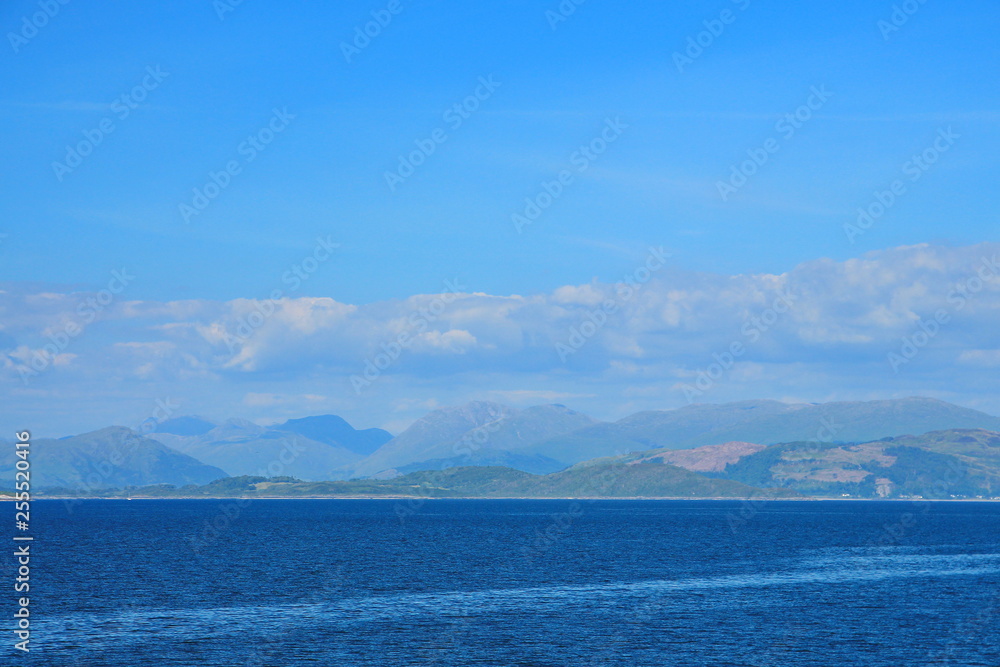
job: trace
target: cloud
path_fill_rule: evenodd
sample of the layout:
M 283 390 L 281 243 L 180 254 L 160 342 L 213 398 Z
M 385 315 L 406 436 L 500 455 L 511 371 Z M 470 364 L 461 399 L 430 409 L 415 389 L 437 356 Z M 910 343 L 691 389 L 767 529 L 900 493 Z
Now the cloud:
M 989 350 L 971 350 L 963 351 L 959 356 L 959 361 L 964 364 L 979 366 L 992 367 L 1000 366 L 1000 349 L 993 349 Z
M 544 390 L 533 390 L 519 389 L 488 392 L 497 402 L 519 405 L 533 405 L 584 398 L 593 398 L 595 394 L 585 394 Z
M 290 394 L 260 393 L 250 392 L 244 395 L 242 401 L 245 405 L 256 408 L 259 407 L 275 407 L 298 406 L 303 404 L 314 405 L 321 404 L 328 400 L 328 397 L 314 394 Z
M 132 381 L 149 393 L 157 388 L 255 407 L 309 408 L 311 396 L 337 396 L 343 405 L 364 403 L 388 415 L 402 399 L 444 401 L 449 396 L 491 395 L 520 403 L 568 398 L 602 405 L 663 407 L 682 400 L 681 391 L 709 372 L 719 375 L 699 400 L 857 392 L 946 393 L 959 386 L 971 394 L 989 385 L 984 369 L 1000 364 L 996 323 L 1000 314 L 999 243 L 955 248 L 923 244 L 880 251 L 844 261 L 815 259 L 782 274 L 722 275 L 666 268 L 632 287 L 597 282 L 559 287 L 550 293 L 521 296 L 460 292 L 354 305 L 319 297 L 258 299 L 113 302 L 58 350 L 34 386 L 78 387 L 96 395 L 111 395 Z M 0 372 L 13 381 L 68 323 L 76 321 L 88 295 L 7 282 L 0 286 L 4 347 Z M 916 352 L 895 370 L 888 359 L 909 341 Z M 353 395 L 351 378 L 365 375 L 373 377 L 367 394 Z

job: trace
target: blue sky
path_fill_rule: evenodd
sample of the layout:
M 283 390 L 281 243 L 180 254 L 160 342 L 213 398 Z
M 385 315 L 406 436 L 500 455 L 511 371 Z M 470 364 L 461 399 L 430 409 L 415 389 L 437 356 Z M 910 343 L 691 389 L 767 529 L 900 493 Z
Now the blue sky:
M 872 252 L 929 243 L 936 256 L 997 239 L 999 87 L 995 84 L 1000 8 L 989 2 L 926 2 L 888 33 L 892 2 L 793 3 L 703 2 L 685 4 L 585 2 L 552 27 L 556 1 L 449 4 L 401 0 L 388 25 L 348 62 L 340 46 L 389 2 L 273 3 L 245 0 L 220 18 L 217 4 L 202 0 L 162 6 L 119 2 L 65 4 L 34 33 L 23 24 L 40 10 L 38 2 L 7 2 L 0 10 L 4 34 L 0 112 L 5 131 L 0 253 L 7 294 L 73 294 L 102 289 L 121 266 L 136 275 L 116 302 L 229 304 L 291 287 L 282 277 L 314 252 L 318 237 L 340 244 L 288 297 L 328 299 L 375 313 L 446 289 L 444 280 L 458 280 L 465 292 L 503 297 L 557 294 L 565 286 L 612 284 L 644 262 L 650 246 L 666 248 L 677 276 L 783 275 L 825 258 L 840 264 Z M 115 345 L 158 342 L 152 328 L 188 320 L 176 313 L 162 320 L 100 319 L 65 362 L 27 388 L 13 383 L 9 405 L 59 414 L 57 431 L 92 425 L 75 416 L 82 395 L 114 398 L 111 375 L 145 400 L 167 391 L 204 402 L 202 383 L 161 369 L 142 378 L 134 369 L 168 362 L 151 358 L 100 376 L 98 360 Z M 511 355 L 497 368 L 464 351 L 459 362 L 392 367 L 391 390 L 315 405 L 289 398 L 281 409 L 290 415 L 335 408 L 367 425 L 402 423 L 426 406 L 480 390 L 573 394 L 531 362 L 531 354 Z M 267 412 L 247 394 L 339 397 L 356 364 L 319 357 L 269 377 L 246 365 L 243 377 L 209 366 L 219 413 Z M 10 350 L 37 349 L 51 327 L 19 296 L 6 310 L 0 341 Z M 766 397 L 833 398 L 857 394 L 857 383 L 817 376 L 801 388 L 773 375 L 755 390 Z M 520 234 L 510 219 L 564 170 L 572 181 Z M 209 206 L 186 222 L 178 209 L 232 161 L 240 168 Z M 853 243 L 843 229 L 898 179 L 906 189 Z M 440 128 L 447 138 L 392 191 L 384 175 Z M 778 148 L 724 201 L 718 183 L 765 145 Z M 114 127 L 71 172 L 53 166 L 104 122 Z M 904 169 L 913 156 L 931 149 L 942 131 L 956 137 L 914 181 Z M 240 146 L 270 124 L 276 108 L 288 121 L 250 161 Z M 581 171 L 578 149 L 598 139 L 609 121 L 623 129 Z M 720 32 L 682 69 L 674 58 L 706 29 L 706 20 Z M 632 407 L 676 407 L 676 395 L 652 394 L 648 401 L 604 406 L 606 419 Z M 945 367 L 933 382 L 885 387 L 885 393 L 948 392 Z M 478 90 L 482 98 L 456 128 L 443 113 Z M 678 370 L 698 368 L 702 358 L 693 357 L 643 381 L 674 386 Z M 373 316 L 366 334 L 375 348 L 393 335 L 392 322 Z M 811 101 L 814 107 L 790 136 L 775 124 Z M 122 118 L 122 98 L 146 80 L 144 101 Z M 571 366 L 567 372 L 580 383 L 608 379 Z M 91 376 L 59 375 L 87 360 L 96 365 Z M 603 373 L 617 361 L 613 355 L 590 362 Z M 439 333 L 474 330 L 440 320 Z M 115 417 L 111 407 L 93 412 L 93 420 Z M 200 326 L 211 327 L 211 316 L 199 310 Z M 499 84 L 485 95 L 481 77 Z M 464 342 L 456 333 L 441 348 Z M 833 93 L 818 102 L 815 89 Z

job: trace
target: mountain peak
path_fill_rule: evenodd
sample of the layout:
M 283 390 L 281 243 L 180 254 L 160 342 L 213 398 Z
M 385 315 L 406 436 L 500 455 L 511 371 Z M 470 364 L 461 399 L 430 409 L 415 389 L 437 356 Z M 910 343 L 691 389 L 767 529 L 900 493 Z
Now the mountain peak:
M 341 417 L 334 415 L 320 415 L 288 420 L 282 424 L 272 427 L 277 430 L 292 432 L 322 443 L 334 446 L 340 446 L 363 456 L 369 455 L 391 439 L 392 435 L 386 431 L 376 428 L 357 430 Z

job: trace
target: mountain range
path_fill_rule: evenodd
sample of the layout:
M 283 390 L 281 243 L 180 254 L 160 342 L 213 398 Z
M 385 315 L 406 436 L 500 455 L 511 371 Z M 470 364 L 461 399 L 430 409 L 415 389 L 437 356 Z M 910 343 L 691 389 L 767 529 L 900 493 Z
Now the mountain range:
M 326 415 L 289 420 L 279 425 L 264 427 L 246 420 L 231 419 L 220 425 L 198 418 L 181 418 L 164 421 L 149 437 L 167 446 L 225 471 L 232 476 L 247 475 L 272 476 L 290 475 L 309 480 L 344 479 L 354 467 L 392 439 L 392 435 L 381 429 L 356 430 L 339 416 Z
M 529 476 L 535 493 L 541 484 L 558 495 L 574 485 L 566 481 L 595 471 L 595 460 L 628 467 L 630 481 L 619 489 L 666 488 L 661 481 L 644 485 L 638 480 L 652 469 L 660 480 L 664 468 L 682 470 L 700 480 L 726 481 L 754 488 L 778 488 L 811 495 L 914 496 L 935 471 L 965 466 L 960 487 L 965 495 L 991 494 L 1000 462 L 992 438 L 1000 429 L 1000 418 L 933 399 L 916 398 L 800 405 L 764 400 L 635 413 L 615 422 L 602 422 L 561 405 L 543 405 L 520 409 L 484 401 L 433 410 L 394 437 L 383 429 L 356 429 L 336 415 L 307 417 L 265 427 L 242 419 L 216 423 L 203 417 L 187 416 L 166 420 L 144 437 L 118 426 L 59 440 L 38 440 L 33 446 L 35 486 L 85 490 L 158 484 L 197 486 L 223 477 L 286 477 L 306 483 L 367 478 L 384 482 L 452 469 L 512 470 Z M 12 454 L 2 461 L 4 467 L 13 470 Z
M 528 472 L 553 472 L 578 461 L 552 457 L 543 445 L 552 439 L 579 431 L 600 423 L 592 418 L 560 405 L 545 405 L 519 410 L 491 402 L 476 401 L 460 407 L 435 410 L 413 424 L 355 467 L 353 476 L 370 476 L 407 466 L 411 469 L 428 469 L 445 467 L 501 464 L 505 457 L 509 463 L 521 458 Z
M 290 477 L 245 476 L 224 478 L 204 485 L 172 486 L 160 485 L 128 490 L 129 495 L 143 497 L 373 497 L 426 498 L 470 497 L 477 498 L 742 498 L 746 499 L 817 498 L 1000 499 L 1000 433 L 974 429 L 955 429 L 856 444 L 814 443 L 788 443 L 765 446 L 737 442 L 685 450 L 652 450 L 582 462 L 557 472 L 541 475 L 505 467 L 487 466 L 463 466 L 414 472 L 388 479 L 360 479 L 345 481 L 305 481 Z
M 673 410 L 640 412 L 611 423 L 602 423 L 557 437 L 538 445 L 538 450 L 555 459 L 572 463 L 592 458 L 658 448 L 685 449 L 734 441 L 743 441 L 766 445 L 797 441 L 842 442 L 864 442 L 886 437 L 957 428 L 980 428 L 1000 432 L 1000 418 L 934 399 L 913 397 L 900 399 L 859 402 L 836 402 L 821 404 L 789 404 L 771 400 L 746 401 L 723 404 L 696 404 Z
M 352 476 L 385 476 L 400 472 L 468 465 L 504 465 L 536 473 L 553 472 L 587 460 L 659 448 L 680 450 L 739 441 L 763 445 L 799 441 L 836 442 L 864 442 L 892 436 L 958 428 L 980 428 L 1000 432 L 1000 418 L 933 399 L 916 397 L 881 401 L 814 404 L 789 404 L 771 400 L 747 401 L 723 404 L 697 404 L 673 410 L 639 412 L 614 422 L 601 422 L 560 405 L 547 405 L 518 410 L 493 403 L 476 402 L 457 408 L 442 408 L 426 415 L 354 467 Z

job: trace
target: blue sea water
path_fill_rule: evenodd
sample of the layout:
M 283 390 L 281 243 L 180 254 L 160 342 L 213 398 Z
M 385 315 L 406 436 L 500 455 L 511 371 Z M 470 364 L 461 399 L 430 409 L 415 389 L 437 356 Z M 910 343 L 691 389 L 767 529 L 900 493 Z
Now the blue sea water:
M 829 666 L 1000 665 L 1000 503 L 654 501 L 322 500 L 181 500 L 85 501 L 74 505 L 52 500 L 32 504 L 31 654 L 18 655 L 9 632 L 4 664 L 73 666 L 454 665 L 554 665 Z M 12 582 L 14 566 L 8 556 L 4 575 Z M 6 605 L 14 610 L 15 594 L 9 589 Z

